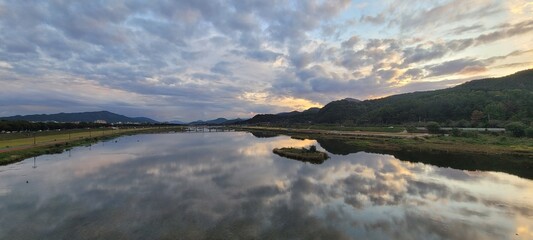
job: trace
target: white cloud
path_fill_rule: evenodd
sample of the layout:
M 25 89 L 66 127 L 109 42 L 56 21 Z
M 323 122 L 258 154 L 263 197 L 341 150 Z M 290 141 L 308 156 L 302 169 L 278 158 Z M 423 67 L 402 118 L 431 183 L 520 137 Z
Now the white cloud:
M 6 62 L 0 61 L 0 68 L 8 69 L 12 69 L 13 67 L 10 63 Z

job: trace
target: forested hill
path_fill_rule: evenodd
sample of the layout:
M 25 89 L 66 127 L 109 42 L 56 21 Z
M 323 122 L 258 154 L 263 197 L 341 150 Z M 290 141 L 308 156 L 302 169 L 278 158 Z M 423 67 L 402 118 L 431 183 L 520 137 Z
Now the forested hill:
M 511 75 L 499 78 L 494 78 L 470 81 L 457 86 L 453 89 L 462 89 L 495 91 L 499 90 L 510 89 L 521 89 L 526 90 L 533 91 L 533 69 L 528 69 L 530 70 L 521 71 Z
M 301 117 L 294 116 L 290 119 L 275 117 L 277 115 L 270 115 L 270 123 L 296 123 L 300 122 L 331 123 L 366 125 L 401 124 L 412 123 L 422 121 L 436 121 L 447 125 L 470 126 L 499 126 L 509 121 L 521 121 L 529 124 L 533 119 L 533 68 L 500 78 L 493 78 L 470 81 L 452 88 L 432 91 L 418 92 L 395 95 L 375 100 L 353 101 L 347 99 L 331 102 L 311 116 L 307 114 Z M 259 123 L 260 118 L 255 117 L 248 123 Z
M 270 114 L 260 114 L 256 115 L 252 118 L 242 122 L 246 124 L 269 123 L 305 123 L 314 122 L 316 118 L 317 114 L 320 110 L 319 108 L 311 108 L 302 112 L 295 111 L 286 113 Z
M 95 112 L 91 112 L 69 113 L 47 114 L 40 114 L 20 116 L 21 115 L 0 118 L 4 120 L 22 120 L 36 122 L 48 122 L 52 121 L 59 122 L 94 122 L 98 120 L 102 120 L 108 123 L 116 123 L 120 122 L 125 123 L 156 123 L 158 122 L 150 118 L 140 117 L 129 117 L 121 115 L 106 111 L 99 111 Z

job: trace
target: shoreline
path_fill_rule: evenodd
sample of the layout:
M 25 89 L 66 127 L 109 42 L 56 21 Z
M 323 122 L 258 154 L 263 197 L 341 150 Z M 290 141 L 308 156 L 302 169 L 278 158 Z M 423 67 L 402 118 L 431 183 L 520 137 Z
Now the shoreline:
M 123 136 L 129 136 L 139 134 L 161 133 L 175 131 L 183 131 L 183 127 L 166 127 L 162 128 L 153 128 L 131 129 L 127 129 L 121 132 L 114 132 L 98 136 L 85 137 L 76 139 L 57 141 L 53 141 L 45 142 L 34 145 L 23 145 L 7 148 L 0 149 L 0 166 L 15 163 L 33 157 L 50 154 L 61 153 L 74 147 L 95 143 L 101 141 L 108 140 Z
M 469 139 L 454 137 L 445 137 L 423 133 L 389 132 L 341 131 L 333 130 L 304 129 L 261 127 L 232 127 L 236 130 L 250 132 L 258 132 L 282 134 L 289 136 L 296 139 L 324 139 L 337 140 L 351 147 L 371 150 L 379 152 L 388 151 L 397 152 L 401 151 L 410 152 L 419 152 L 455 154 L 466 154 L 495 155 L 499 156 L 510 155 L 533 160 L 533 146 L 529 145 L 499 145 L 481 141 L 474 143 Z M 29 144 L 0 149 L 0 165 L 5 165 L 18 162 L 31 157 L 62 152 L 73 147 L 85 145 L 122 136 L 149 133 L 160 133 L 174 131 L 184 131 L 183 127 L 168 127 L 164 128 L 125 129 L 123 132 L 113 132 L 105 135 L 68 140 L 52 141 L 41 143 L 35 145 Z

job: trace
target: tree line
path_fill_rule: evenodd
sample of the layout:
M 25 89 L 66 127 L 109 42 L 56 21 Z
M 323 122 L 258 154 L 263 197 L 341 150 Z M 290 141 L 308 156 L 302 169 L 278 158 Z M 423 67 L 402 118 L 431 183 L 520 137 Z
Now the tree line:
M 106 127 L 110 125 L 104 124 L 85 122 L 75 123 L 68 123 L 46 122 L 32 122 L 21 120 L 0 120 L 0 131 L 39 131 L 63 129 L 70 129 L 89 128 L 93 128 Z
M 55 130 L 62 129 L 75 129 L 96 128 L 116 126 L 117 125 L 99 123 L 87 122 L 72 123 L 68 122 L 63 123 L 55 122 L 33 122 L 22 120 L 0 120 L 0 132 L 14 132 L 37 131 Z M 121 124 L 120 127 L 129 127 L 152 126 L 169 126 L 175 124 Z

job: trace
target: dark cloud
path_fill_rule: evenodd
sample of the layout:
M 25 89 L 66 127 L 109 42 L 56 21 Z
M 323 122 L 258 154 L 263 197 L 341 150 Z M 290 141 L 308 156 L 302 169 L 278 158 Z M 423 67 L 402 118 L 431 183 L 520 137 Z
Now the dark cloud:
M 325 2 L 316 1 L 296 2 L 294 6 L 298 7 L 294 9 L 290 8 L 272 12 L 270 11 L 265 11 L 260 15 L 263 17 L 267 17 L 271 22 L 267 29 L 266 29 L 271 39 L 278 42 L 285 42 L 288 40 L 297 44 L 304 39 L 306 31 L 312 30 L 320 25 L 322 19 L 328 19 L 337 14 L 346 7 L 347 7 L 350 1 L 348 0 L 336 0 L 332 1 L 323 1 Z
M 403 65 L 408 65 L 413 63 L 424 62 L 429 60 L 441 58 L 447 54 L 451 51 L 450 47 L 445 44 L 435 44 L 431 43 L 429 44 L 421 44 L 415 47 L 406 48 L 404 51 L 404 55 L 405 57 L 403 61 Z M 451 44 L 454 46 L 455 48 L 455 44 Z
M 181 56 L 184 60 L 188 60 L 192 61 L 197 60 L 207 55 L 205 54 L 207 53 L 200 51 L 183 51 L 182 53 L 181 51 Z
M 220 78 L 219 76 L 211 74 L 201 73 L 195 73 L 190 76 L 196 79 L 207 80 L 219 80 Z
M 361 16 L 360 21 L 362 22 L 366 22 L 374 24 L 382 24 L 386 21 L 384 13 L 380 13 L 380 14 L 373 16 L 364 16 L 366 15 Z
M 415 47 L 409 47 L 404 50 L 404 54 L 405 58 L 403 62 L 404 65 L 438 59 L 450 54 L 462 51 L 470 47 L 491 43 L 503 39 L 512 37 L 518 35 L 526 34 L 531 31 L 533 31 L 533 21 L 524 21 L 519 23 L 502 27 L 502 29 L 490 32 L 491 33 L 482 34 L 474 38 L 458 39 L 452 40 L 445 42 L 433 42 L 420 44 Z
M 460 0 L 454 0 L 441 3 L 435 6 L 427 7 L 422 4 L 409 1 L 402 2 L 396 1 L 392 3 L 388 9 L 387 14 L 394 15 L 390 19 L 389 25 L 398 25 L 402 31 L 415 31 L 443 25 L 448 25 L 455 22 L 459 22 L 470 19 L 475 19 L 486 18 L 500 13 L 504 11 L 503 3 L 499 1 L 494 1 L 490 0 L 480 4 L 474 1 L 470 2 L 464 2 Z
M 220 62 L 219 62 L 212 67 L 210 71 L 214 73 L 216 73 L 224 75 L 231 75 L 233 74 L 231 70 L 230 69 L 231 63 L 226 61 L 222 61 Z
M 353 70 L 357 69 L 361 67 L 369 66 L 378 66 L 383 63 L 388 61 L 393 56 L 399 53 L 401 45 L 401 43 L 393 39 L 369 39 L 363 48 L 358 50 L 345 50 L 341 52 L 339 58 L 335 62 L 339 65 L 345 67 L 346 69 Z
M 532 66 L 533 66 L 533 62 L 519 62 L 515 63 L 505 64 L 494 66 L 494 68 L 516 68 L 514 67 L 521 68 L 526 68 Z
M 302 69 L 307 67 L 307 66 L 313 62 L 313 53 L 309 52 L 305 52 L 301 51 L 303 52 L 292 53 L 290 58 L 292 65 L 298 69 Z
M 350 49 L 354 47 L 354 45 L 356 45 L 360 40 L 360 38 L 356 36 L 352 36 L 351 38 L 341 43 L 341 47 L 346 49 Z
M 280 56 L 282 56 L 282 54 L 267 50 L 255 50 L 257 51 L 252 51 L 247 53 L 246 56 L 249 58 L 260 61 L 265 62 L 269 62 L 274 61 Z
M 470 73 L 473 71 L 479 72 L 483 72 L 487 70 L 486 68 L 486 64 L 481 61 L 473 59 L 467 59 L 460 59 L 444 62 L 440 64 L 427 66 L 426 70 L 430 71 L 429 77 L 436 76 L 446 75 L 454 73 Z
M 533 31 L 533 20 L 528 20 L 521 22 L 508 26 L 503 27 L 502 29 L 478 36 L 475 40 L 477 45 L 490 43 L 496 41 L 506 38 L 512 37 L 518 35 L 526 34 Z
M 376 75 L 382 80 L 388 81 L 393 79 L 398 75 L 398 71 L 395 69 L 390 69 L 386 70 L 380 70 L 376 71 Z
M 484 25 L 480 24 L 474 24 L 476 25 L 466 26 L 461 26 L 454 28 L 449 31 L 450 34 L 457 35 L 468 33 L 476 31 L 484 30 L 485 29 Z
M 413 69 L 409 69 L 399 78 L 404 79 L 411 79 L 415 80 L 423 78 L 425 75 L 423 70 L 422 69 L 412 68 Z

